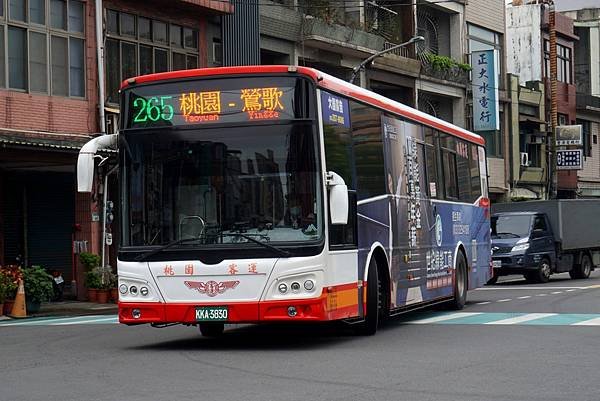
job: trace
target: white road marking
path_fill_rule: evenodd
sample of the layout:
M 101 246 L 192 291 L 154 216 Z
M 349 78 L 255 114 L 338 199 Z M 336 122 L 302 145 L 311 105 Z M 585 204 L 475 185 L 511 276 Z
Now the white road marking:
M 552 294 L 560 294 L 564 292 L 561 291 L 556 291 L 552 292 Z
M 570 289 L 566 290 L 566 292 L 572 292 L 577 290 L 575 289 Z
M 483 301 L 485 302 L 479 302 L 475 304 L 477 305 L 486 305 L 492 303 L 489 301 Z
M 477 288 L 476 290 L 480 291 L 503 290 L 556 290 L 566 290 L 570 289 L 573 290 L 584 289 L 595 288 L 594 286 L 580 287 L 570 287 L 572 286 L 566 287 L 550 286 L 542 287 L 530 286 L 524 287 L 518 286 L 520 287 L 501 287 L 495 286 L 497 287 L 487 287 Z
M 529 295 L 525 296 L 518 297 L 518 299 L 527 299 L 532 297 Z
M 543 293 L 541 294 L 537 294 L 536 296 L 542 297 L 543 296 L 547 296 L 547 294 Z
M 597 318 L 596 318 L 579 322 L 575 323 L 574 323 L 571 325 L 578 326 L 600 326 L 600 317 L 599 317 Z
M 460 318 L 473 316 L 482 314 L 482 312 L 458 312 L 456 313 L 448 314 L 434 317 L 410 321 L 411 324 L 425 324 L 434 323 Z
M 500 300 L 495 301 L 497 302 L 505 302 L 512 301 L 512 299 L 502 299 Z
M 484 324 L 491 325 L 511 325 L 538 319 L 545 317 L 557 315 L 554 313 L 531 313 L 525 315 L 489 322 Z
M 118 318 L 115 316 L 109 316 L 111 317 L 101 318 L 94 318 L 83 320 L 75 321 L 71 321 L 55 323 L 50 323 L 47 325 L 74 325 L 91 323 L 98 322 L 102 322 L 107 321 L 114 320 L 116 324 Z

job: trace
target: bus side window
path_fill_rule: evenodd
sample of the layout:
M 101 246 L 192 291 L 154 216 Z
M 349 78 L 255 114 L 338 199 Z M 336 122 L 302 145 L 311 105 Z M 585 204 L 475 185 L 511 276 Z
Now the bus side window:
M 470 149 L 470 168 L 471 186 L 471 190 L 473 201 L 477 200 L 482 194 L 481 182 L 479 168 L 479 163 L 478 150 L 476 145 L 471 144 L 469 145 Z
M 426 176 L 426 193 L 431 198 L 437 198 L 441 197 L 440 189 L 438 178 L 438 167 L 434 136 L 435 132 L 432 128 L 426 127 L 424 128 L 426 145 L 424 145 Z
M 354 189 L 356 185 L 353 166 L 353 153 L 352 138 L 350 129 L 339 125 L 332 125 L 324 123 L 323 126 L 325 151 L 326 165 L 327 170 L 335 172 L 343 178 L 349 189 Z
M 471 185 L 470 165 L 469 156 L 469 144 L 465 141 L 461 140 L 457 140 L 456 145 L 456 152 L 458 188 L 459 199 L 464 202 L 471 203 L 475 201 L 477 197 L 473 197 Z
M 456 155 L 448 150 L 443 149 L 442 151 L 443 167 L 444 183 L 446 198 L 454 200 L 458 199 L 457 177 L 456 168 Z
M 356 174 L 356 189 L 359 200 L 381 195 L 386 194 L 386 184 L 384 162 L 383 145 L 381 123 L 381 111 L 373 107 L 367 106 L 354 101 L 350 101 L 351 107 L 351 122 Z

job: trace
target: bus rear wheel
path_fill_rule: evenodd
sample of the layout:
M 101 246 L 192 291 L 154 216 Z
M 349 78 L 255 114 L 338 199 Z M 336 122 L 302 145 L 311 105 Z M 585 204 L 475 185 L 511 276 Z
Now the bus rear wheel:
M 199 326 L 200 333 L 205 337 L 219 337 L 223 334 L 224 330 L 224 324 L 222 323 L 200 323 Z
M 459 251 L 457 255 L 455 271 L 454 290 L 454 295 L 452 300 L 450 303 L 450 307 L 455 310 L 459 310 L 463 309 L 466 303 L 468 283 L 467 274 L 467 264 L 463 253 Z
M 375 334 L 378 328 L 382 296 L 381 291 L 381 283 L 378 274 L 377 264 L 374 257 L 372 258 L 369 265 L 367 280 L 367 295 L 366 316 L 364 320 L 358 324 L 356 330 L 357 334 L 366 336 Z

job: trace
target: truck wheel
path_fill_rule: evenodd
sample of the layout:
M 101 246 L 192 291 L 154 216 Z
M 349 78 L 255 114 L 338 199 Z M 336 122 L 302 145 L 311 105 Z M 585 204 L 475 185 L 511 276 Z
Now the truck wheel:
M 463 309 L 466 302 L 467 294 L 468 281 L 467 276 L 467 265 L 463 254 L 459 250 L 456 261 L 456 265 L 454 285 L 454 295 L 453 299 L 450 304 L 451 309 L 459 310 Z
M 357 334 L 366 336 L 375 334 L 379 323 L 379 316 L 380 306 L 383 294 L 381 294 L 382 290 L 380 281 L 378 275 L 378 271 L 377 264 L 374 257 L 370 261 L 367 279 L 367 298 L 366 315 L 365 320 L 357 324 L 356 329 Z
M 550 262 L 547 258 L 544 258 L 540 261 L 538 269 L 533 276 L 537 282 L 542 283 L 547 283 L 549 280 L 552 273 L 552 270 Z
M 202 335 L 206 337 L 219 337 L 223 334 L 224 330 L 224 324 L 222 323 L 203 323 L 199 324 L 199 329 Z
M 585 279 L 589 277 L 591 272 L 592 266 L 591 260 L 588 255 L 583 255 L 580 265 L 575 265 L 569 273 L 570 277 L 574 279 Z

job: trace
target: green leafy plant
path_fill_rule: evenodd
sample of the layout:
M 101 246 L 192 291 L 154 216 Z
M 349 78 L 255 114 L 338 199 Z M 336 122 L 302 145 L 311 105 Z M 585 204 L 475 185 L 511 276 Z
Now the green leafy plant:
M 87 288 L 94 289 L 100 289 L 102 284 L 100 274 L 98 273 L 96 269 L 89 270 L 91 271 L 86 272 L 86 276 L 85 283 Z
M 450 57 L 437 55 L 432 53 L 425 53 L 423 56 L 426 62 L 430 64 L 433 69 L 439 71 L 448 71 L 454 68 L 457 68 L 464 71 L 471 71 L 472 67 L 468 64 L 458 62 Z
M 49 301 L 53 295 L 52 276 L 47 273 L 44 269 L 39 266 L 31 266 L 33 267 L 22 269 L 26 298 L 33 302 L 42 302 Z
M 5 299 L 13 299 L 15 298 L 19 280 L 23 278 L 22 272 L 19 266 L 15 265 L 8 265 L 4 266 L 0 266 L 0 301 L 3 301 Z
M 99 255 L 92 253 L 86 252 L 84 252 L 80 254 L 80 260 L 83 265 L 88 272 L 100 266 L 101 258 Z

